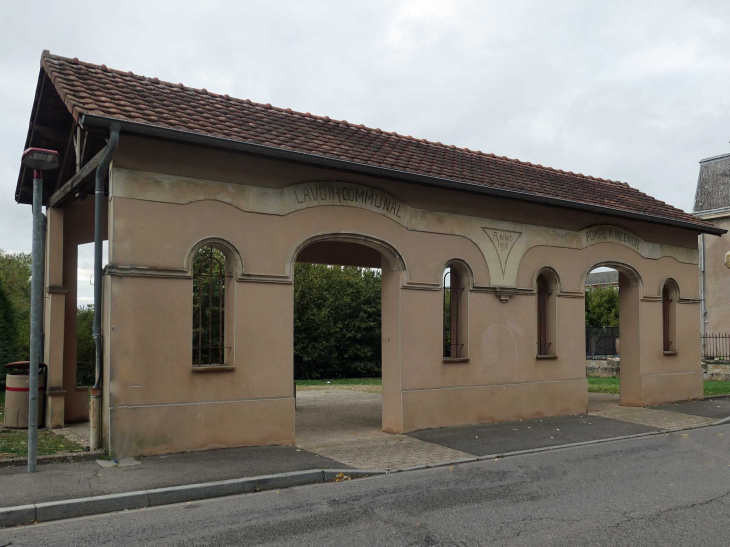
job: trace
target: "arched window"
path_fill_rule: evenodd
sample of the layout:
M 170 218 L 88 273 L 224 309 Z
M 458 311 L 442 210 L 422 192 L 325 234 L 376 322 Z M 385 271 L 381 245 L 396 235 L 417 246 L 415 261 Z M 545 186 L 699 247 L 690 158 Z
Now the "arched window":
M 663 352 L 675 353 L 677 351 L 676 340 L 676 305 L 678 298 L 678 288 L 676 284 L 673 280 L 667 280 L 664 285 L 662 291 L 662 313 L 663 335 Z
M 193 267 L 193 366 L 226 365 L 227 361 L 226 326 L 227 312 L 226 308 L 227 294 L 226 282 L 231 276 L 227 275 L 226 258 L 223 252 L 214 246 L 207 245 L 200 248 L 194 256 Z
M 468 298 L 469 276 L 464 266 L 458 263 L 451 263 L 445 268 L 443 277 L 443 359 L 468 359 Z
M 537 276 L 537 356 L 542 357 L 553 356 L 557 355 L 556 350 L 556 343 L 557 295 L 558 283 L 555 274 L 549 270 L 544 270 Z

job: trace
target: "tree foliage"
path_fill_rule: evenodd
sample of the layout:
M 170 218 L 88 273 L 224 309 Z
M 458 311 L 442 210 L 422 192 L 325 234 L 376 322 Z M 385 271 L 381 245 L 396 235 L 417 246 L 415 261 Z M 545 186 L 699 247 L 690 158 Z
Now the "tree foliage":
M 5 373 L 3 364 L 10 362 L 29 359 L 30 343 L 30 297 L 31 255 L 26 253 L 6 253 L 0 249 L 0 384 L 4 384 Z
M 619 295 L 617 290 L 609 287 L 597 287 L 590 290 L 586 291 L 585 302 L 585 318 L 587 327 L 619 327 Z
M 297 264 L 295 268 L 294 327 L 294 370 L 296 379 L 310 379 L 378 376 L 381 372 L 381 274 L 379 270 L 309 264 Z

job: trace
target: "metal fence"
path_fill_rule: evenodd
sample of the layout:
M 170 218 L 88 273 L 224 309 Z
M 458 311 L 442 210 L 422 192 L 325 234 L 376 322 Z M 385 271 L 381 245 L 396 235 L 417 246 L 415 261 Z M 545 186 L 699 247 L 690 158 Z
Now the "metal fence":
M 607 356 L 618 356 L 619 327 L 586 327 L 586 357 Z
M 703 359 L 715 359 L 730 360 L 730 335 L 727 333 L 707 333 L 702 337 Z

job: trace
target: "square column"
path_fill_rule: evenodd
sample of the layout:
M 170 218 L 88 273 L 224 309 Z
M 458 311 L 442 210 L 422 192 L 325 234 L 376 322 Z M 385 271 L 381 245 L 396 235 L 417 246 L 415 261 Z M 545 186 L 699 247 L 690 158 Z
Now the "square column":
M 66 289 L 63 285 L 63 230 L 64 214 L 63 209 L 50 208 L 46 210 L 47 222 L 45 253 L 44 355 L 43 360 L 48 367 L 46 395 L 47 397 L 45 423 L 48 428 L 62 428 L 65 424 L 65 398 L 66 392 L 63 387 L 65 321 Z

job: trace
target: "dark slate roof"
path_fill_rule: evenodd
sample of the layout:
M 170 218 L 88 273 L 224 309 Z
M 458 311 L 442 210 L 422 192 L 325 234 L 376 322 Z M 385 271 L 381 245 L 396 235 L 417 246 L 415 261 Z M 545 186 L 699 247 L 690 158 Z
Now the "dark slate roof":
M 252 102 L 171 83 L 51 54 L 45 50 L 40 63 L 70 113 L 78 122 L 121 120 L 124 126 L 154 128 L 154 135 L 172 129 L 178 137 L 204 136 L 207 144 L 238 142 L 253 145 L 258 150 L 273 150 L 323 164 L 359 166 L 404 180 L 435 180 L 455 188 L 478 188 L 488 193 L 619 215 L 637 217 L 650 221 L 689 226 L 699 231 L 718 230 L 712 225 L 635 189 L 624 183 L 546 167 L 468 149 L 464 149 L 347 122 Z
M 698 213 L 726 208 L 730 208 L 730 154 L 726 154 L 705 159 L 700 162 L 700 169 L 693 211 Z
M 609 270 L 611 271 L 595 272 L 591 273 L 586 276 L 585 286 L 602 285 L 607 285 L 611 284 L 618 283 L 618 271 L 614 270 Z

